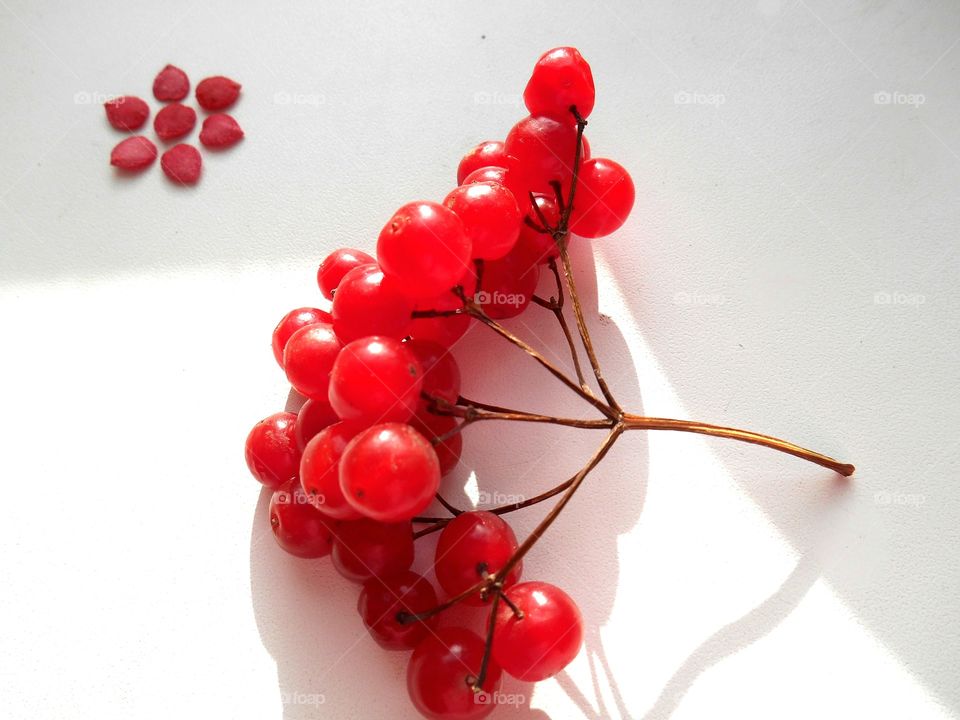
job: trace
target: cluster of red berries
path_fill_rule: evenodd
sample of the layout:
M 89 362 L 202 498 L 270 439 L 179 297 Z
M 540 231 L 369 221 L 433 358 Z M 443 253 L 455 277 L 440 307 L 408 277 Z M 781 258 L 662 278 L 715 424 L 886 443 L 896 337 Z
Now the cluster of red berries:
M 320 263 L 316 282 L 331 308 L 302 307 L 285 314 L 272 335 L 273 354 L 295 391 L 307 399 L 298 413 L 280 412 L 257 423 L 246 439 L 246 460 L 255 478 L 274 491 L 268 517 L 278 545 L 299 558 L 318 558 L 329 554 L 338 573 L 362 586 L 357 610 L 374 640 L 389 650 L 413 650 L 408 667 L 408 690 L 415 707 L 427 718 L 481 718 L 493 711 L 502 671 L 527 682 L 541 680 L 560 672 L 579 652 L 583 633 L 580 611 L 564 591 L 546 582 L 519 582 L 523 564 L 515 562 L 502 583 L 491 656 L 483 669 L 486 642 L 469 628 L 438 626 L 438 593 L 427 578 L 412 571 L 416 519 L 432 502 L 443 478 L 458 462 L 463 447 L 457 419 L 436 409 L 459 402 L 461 375 L 449 348 L 466 332 L 472 317 L 455 311 L 471 301 L 492 319 L 516 316 L 526 308 L 535 291 L 541 267 L 558 253 L 553 232 L 565 210 L 571 232 L 592 239 L 621 227 L 634 203 L 634 186 L 626 170 L 611 160 L 591 157 L 586 142 L 576 145 L 595 100 L 591 69 L 575 48 L 557 48 L 539 58 L 523 96 L 530 115 L 516 124 L 503 142 L 482 142 L 460 161 L 457 187 L 440 203 L 422 200 L 404 205 L 388 220 L 379 235 L 375 257 L 354 248 L 337 249 Z M 445 525 L 436 545 L 433 572 L 444 595 L 479 607 L 492 602 L 486 590 L 470 592 L 479 582 L 505 568 L 519 547 L 513 530 L 497 513 L 463 511 Z
M 195 97 L 200 107 L 212 113 L 205 118 L 199 136 L 200 142 L 208 148 L 223 148 L 231 146 L 244 137 L 243 131 L 233 117 L 222 112 L 233 104 L 239 96 L 241 85 L 222 75 L 203 79 L 195 88 Z M 156 99 L 167 104 L 154 116 L 154 129 L 158 137 L 165 142 L 185 137 L 196 125 L 196 110 L 180 102 L 189 94 L 190 82 L 184 70 L 168 64 L 156 77 L 153 84 L 153 92 Z M 195 184 L 199 178 L 202 164 L 200 152 L 192 144 L 180 143 L 165 151 L 161 158 L 161 168 L 168 178 L 180 184 Z M 111 151 L 110 164 L 124 171 L 139 172 L 147 168 L 156 160 L 158 152 L 154 142 L 142 135 L 135 135 L 118 143 Z M 117 130 L 134 132 L 145 124 L 151 112 L 145 101 L 135 96 L 120 96 L 107 101 L 104 105 L 108 122 Z

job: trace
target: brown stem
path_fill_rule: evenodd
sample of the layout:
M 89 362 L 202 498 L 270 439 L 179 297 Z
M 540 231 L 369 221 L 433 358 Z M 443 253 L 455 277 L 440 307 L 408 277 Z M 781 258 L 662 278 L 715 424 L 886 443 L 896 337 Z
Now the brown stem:
M 484 651 L 479 671 L 477 675 L 472 682 L 468 679 L 468 682 L 475 692 L 480 692 L 485 681 L 492 652 L 493 637 L 496 625 L 496 617 L 499 602 L 502 596 L 499 590 L 494 592 L 490 608 L 490 612 Z

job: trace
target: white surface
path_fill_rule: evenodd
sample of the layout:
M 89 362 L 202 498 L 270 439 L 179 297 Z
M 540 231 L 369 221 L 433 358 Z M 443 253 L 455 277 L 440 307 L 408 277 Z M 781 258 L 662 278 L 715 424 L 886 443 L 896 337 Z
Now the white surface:
M 267 345 L 274 322 L 287 308 L 318 301 L 312 277 L 318 259 L 339 243 L 370 247 L 385 218 L 406 199 L 444 196 L 461 153 L 481 138 L 501 137 L 522 112 L 518 97 L 537 53 L 562 42 L 579 46 L 593 66 L 600 94 L 588 133 L 595 152 L 627 165 L 638 185 L 638 207 L 621 233 L 574 252 L 599 348 L 611 383 L 635 411 L 734 424 L 777 434 L 858 464 L 859 474 L 848 484 L 813 466 L 762 449 L 674 434 L 626 436 L 526 564 L 526 575 L 559 583 L 581 603 L 590 631 L 585 650 L 559 681 L 506 687 L 528 701 L 499 717 L 937 718 L 960 715 L 960 609 L 958 464 L 958 228 L 960 9 L 954 2 L 682 2 L 301 4 L 251 3 L 64 3 L 0 0 L 0 55 L 4 92 L 0 149 L 0 322 L 6 347 L 0 386 L 5 501 L 0 528 L 0 692 L 7 717 L 407 718 L 403 656 L 383 654 L 362 631 L 354 610 L 356 591 L 329 569 L 284 556 L 266 533 L 265 501 L 244 468 L 240 446 L 251 423 L 284 406 L 287 391 Z M 149 92 L 154 73 L 168 61 L 182 66 L 193 79 L 224 72 L 245 85 L 235 115 L 248 133 L 242 147 L 205 158 L 204 177 L 192 191 L 173 188 L 155 167 L 139 179 L 115 179 L 106 163 L 119 136 L 106 125 L 96 95 Z M 472 432 L 450 495 L 474 467 L 481 490 L 529 495 L 567 476 L 599 438 L 577 430 L 491 427 Z M 457 349 L 469 396 L 573 413 L 587 411 L 519 355 L 478 330 Z M 557 347 L 557 331 L 534 309 L 517 328 Z M 876 104 L 876 92 L 924 96 L 919 104 Z M 540 507 L 513 518 L 521 536 L 543 515 Z

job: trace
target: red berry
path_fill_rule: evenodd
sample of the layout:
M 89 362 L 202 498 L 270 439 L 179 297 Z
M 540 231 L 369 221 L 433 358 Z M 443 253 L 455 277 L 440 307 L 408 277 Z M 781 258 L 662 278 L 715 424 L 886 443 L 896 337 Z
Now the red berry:
M 198 103 L 205 109 L 211 111 L 223 110 L 233 104 L 239 95 L 241 84 L 223 76 L 215 76 L 203 79 L 196 87 L 195 94 Z
M 483 141 L 473 148 L 462 158 L 459 164 L 457 174 L 457 184 L 463 184 L 465 178 L 477 169 L 489 166 L 498 166 L 504 162 L 505 156 L 504 143 L 500 141 Z
M 232 116 L 225 114 L 214 114 L 209 116 L 204 120 L 199 137 L 201 143 L 208 147 L 215 148 L 228 147 L 236 143 L 244 137 L 244 132 L 237 122 Z
M 412 351 L 404 344 L 391 338 L 380 336 L 371 336 L 348 343 L 339 354 L 331 372 L 328 397 L 331 405 L 341 419 L 365 421 L 369 424 L 392 421 L 404 422 L 410 419 L 418 407 L 424 372 Z
M 323 295 L 328 299 L 333 299 L 335 291 L 345 275 L 356 267 L 367 264 L 375 264 L 375 258 L 360 250 L 352 248 L 340 248 L 329 254 L 321 263 L 318 269 L 317 276 L 318 285 Z
M 274 356 L 279 365 L 283 368 L 283 355 L 284 349 L 289 339 L 296 331 L 305 326 L 320 323 L 332 324 L 332 318 L 328 313 L 316 308 L 304 307 L 292 310 L 283 317 L 273 331 L 272 346 Z
M 529 264 L 537 264 L 546 263 L 551 258 L 557 258 L 560 254 L 551 234 L 540 232 L 524 223 L 516 246 L 517 254 L 527 258 Z M 541 194 L 535 196 L 536 204 L 546 219 L 549 226 L 556 228 L 560 218 L 559 209 L 553 197 Z M 527 214 L 536 224 L 541 225 L 541 221 L 536 212 L 532 211 Z
M 514 196 L 522 216 L 529 207 L 527 180 L 519 168 L 516 158 L 505 156 L 503 162 L 508 167 L 498 166 L 491 166 L 480 168 L 471 173 L 466 177 L 461 185 L 467 185 L 480 182 L 496 182 L 508 189 Z
M 300 452 L 297 446 L 294 434 L 296 415 L 288 412 L 279 412 L 258 422 L 248 434 L 245 445 L 245 459 L 251 472 L 257 480 L 268 487 L 275 489 L 288 482 L 297 478 L 300 464 Z
M 330 373 L 341 348 L 341 344 L 330 325 L 323 323 L 316 323 L 301 328 L 292 334 L 286 344 L 284 351 L 283 364 L 288 380 L 297 392 L 309 398 L 326 401 L 330 379 Z
M 189 92 L 190 84 L 188 77 L 184 71 L 168 63 L 157 75 L 153 84 L 153 92 L 156 99 L 162 102 L 179 101 L 185 98 Z
M 435 615 L 423 621 L 401 623 L 397 616 L 402 612 L 417 614 L 431 609 L 437 605 L 437 595 L 432 585 L 422 576 L 410 570 L 383 579 L 374 578 L 365 582 L 358 601 L 358 611 L 369 633 L 380 646 L 388 650 L 404 650 L 414 648 L 438 624 L 439 616 Z
M 161 168 L 170 180 L 181 184 L 188 185 L 196 183 L 200 177 L 202 162 L 199 151 L 193 146 L 186 144 L 179 144 L 164 153 L 161 157 Z
M 196 112 L 190 107 L 177 103 L 172 103 L 161 109 L 154 118 L 154 128 L 158 136 L 163 140 L 168 140 L 184 136 L 194 129 L 196 121 Z
M 549 117 L 564 123 L 575 123 L 575 118 L 570 111 L 571 106 L 576 106 L 578 112 L 584 118 L 588 117 L 593 110 L 595 99 L 595 89 L 591 70 L 589 65 L 574 47 L 558 47 L 543 54 L 536 64 L 524 92 L 524 102 L 531 115 Z
M 426 438 L 432 445 L 437 455 L 441 476 L 447 475 L 458 463 L 461 456 L 463 444 L 462 433 L 453 434 L 441 443 L 435 444 L 434 440 L 448 433 L 456 427 L 458 423 L 456 417 L 439 415 L 424 410 L 418 413 L 410 422 L 411 426 Z
M 470 327 L 473 318 L 464 313 L 457 315 L 415 318 L 410 327 L 410 333 L 415 339 L 434 342 L 444 347 L 449 348 L 459 341 Z M 452 311 L 463 307 L 463 302 L 459 296 L 448 290 L 433 298 L 417 301 L 416 310 Z M 476 274 L 472 266 L 457 284 L 463 287 L 466 297 L 472 297 L 476 291 Z
M 495 661 L 490 660 L 481 693 L 476 693 L 469 684 L 478 678 L 486 644 L 476 633 L 462 627 L 444 627 L 427 636 L 415 649 L 410 658 L 407 673 L 407 689 L 413 704 L 422 715 L 432 720 L 477 720 L 488 716 L 497 707 L 490 696 L 499 690 L 503 672 Z
M 449 596 L 456 596 L 483 579 L 478 567 L 482 564 L 487 573 L 494 574 L 501 570 L 519 546 L 512 528 L 499 516 L 487 511 L 463 512 L 447 524 L 441 532 L 436 549 L 435 570 L 438 583 Z M 522 572 L 522 560 L 511 569 L 504 581 L 504 588 L 509 587 L 518 581 Z M 484 601 L 478 592 L 467 597 L 464 602 L 471 605 L 483 605 Z
M 414 545 L 412 525 L 409 521 L 393 524 L 387 524 L 365 518 L 340 523 L 336 529 L 331 557 L 335 569 L 344 577 L 354 582 L 363 583 L 374 577 L 387 577 L 408 570 L 414 560 Z
M 504 186 L 507 176 L 507 168 L 500 166 L 487 166 L 476 169 L 466 176 L 460 184 L 461 186 L 479 182 L 497 182 Z
M 516 248 L 500 260 L 485 263 L 480 289 L 473 298 L 490 318 L 499 319 L 515 317 L 522 313 L 530 303 L 539 281 L 540 266 L 524 252 L 524 248 Z
M 576 127 L 549 118 L 530 116 L 517 123 L 508 134 L 505 144 L 507 152 L 516 162 L 508 165 L 509 171 L 518 173 L 523 178 L 517 180 L 526 190 L 517 197 L 526 197 L 529 191 L 540 193 L 553 193 L 550 181 L 559 181 L 566 192 L 569 187 L 572 176 L 576 141 Z
M 298 447 L 303 450 L 312 438 L 326 428 L 340 420 L 327 401 L 310 399 L 306 401 L 297 414 L 295 429 L 295 435 Z
M 505 671 L 520 680 L 528 682 L 540 681 L 555 675 L 566 667 L 578 654 L 583 640 L 583 621 L 579 609 L 572 599 L 558 587 L 544 582 L 523 582 L 507 590 L 506 595 L 524 615 L 519 619 L 505 602 L 498 606 L 492 655 Z
M 460 220 L 454 212 L 434 202 L 421 201 L 406 204 L 398 210 L 385 225 L 378 238 L 377 257 L 383 272 L 397 281 L 402 291 L 413 298 L 429 298 L 453 287 L 465 273 L 471 256 L 471 243 Z
M 136 130 L 143 126 L 149 116 L 149 107 L 142 99 L 132 96 L 122 96 L 107 101 L 104 105 L 108 122 L 116 129 L 124 131 L 131 131 Z
M 414 339 L 404 344 L 417 359 L 422 369 L 422 393 L 455 404 L 460 394 L 461 378 L 459 367 L 453 355 L 448 349 L 437 343 L 427 340 Z M 421 399 L 421 406 L 427 402 Z
M 349 422 L 337 422 L 323 430 L 309 441 L 304 449 L 300 464 L 300 482 L 304 490 L 314 498 L 318 509 L 326 515 L 341 520 L 352 520 L 360 518 L 361 514 L 348 504 L 341 489 L 339 475 L 340 459 L 349 442 L 366 427 L 363 423 Z
M 272 497 L 269 510 L 271 527 L 277 543 L 289 553 L 302 558 L 318 558 L 327 555 L 331 552 L 334 530 L 331 521 L 318 511 L 307 494 L 303 492 L 298 483 L 294 480 L 275 491 Z
M 110 164 L 123 170 L 134 171 L 143 170 L 156 160 L 158 152 L 156 146 L 147 138 L 143 136 L 134 136 L 126 139 L 117 144 L 111 152 Z
M 593 158 L 582 164 L 579 176 L 579 182 L 571 215 L 570 230 L 581 237 L 596 238 L 611 234 L 622 226 L 631 211 L 635 197 L 635 189 L 629 173 L 619 164 L 611 160 L 603 158 Z
M 472 246 L 472 257 L 488 260 L 498 259 L 511 250 L 518 238 L 523 217 L 512 192 L 498 182 L 474 182 L 454 189 L 444 200 L 444 204 L 459 217 Z
M 382 522 L 397 522 L 414 517 L 426 508 L 433 499 L 439 485 L 440 475 L 439 461 L 430 443 L 408 424 L 392 422 L 373 426 L 358 434 L 345 449 L 340 462 L 340 485 L 347 502 L 363 515 Z
M 398 284 L 383 274 L 376 264 L 358 266 L 347 273 L 339 283 L 332 305 L 333 325 L 338 336 L 344 343 L 372 335 L 381 335 L 400 339 L 408 335 L 414 303 L 400 291 Z

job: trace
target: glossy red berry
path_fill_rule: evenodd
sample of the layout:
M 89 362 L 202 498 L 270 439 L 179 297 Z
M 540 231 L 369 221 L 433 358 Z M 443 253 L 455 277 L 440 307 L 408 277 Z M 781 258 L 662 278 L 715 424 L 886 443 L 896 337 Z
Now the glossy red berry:
M 342 346 L 331 326 L 325 323 L 315 323 L 301 328 L 291 335 L 284 348 L 283 365 L 287 378 L 291 384 L 300 394 L 312 399 L 327 401 L 331 370 Z
M 507 168 L 500 166 L 484 166 L 473 171 L 464 178 L 460 185 L 465 185 L 480 182 L 496 182 L 505 185 L 507 177 Z
M 540 266 L 536 263 L 536 259 L 525 254 L 522 248 L 517 248 L 502 259 L 485 263 L 480 289 L 473 298 L 490 318 L 499 319 L 515 317 L 522 313 L 529 305 L 538 285 L 540 274 Z
M 495 574 L 502 568 L 517 549 L 518 543 L 511 527 L 499 516 L 487 511 L 473 511 L 460 514 L 446 525 L 441 532 L 436 549 L 435 562 L 436 577 L 440 585 L 449 596 L 454 597 L 479 582 L 483 577 L 479 569 L 481 564 L 489 574 Z M 504 588 L 509 587 L 518 581 L 522 573 L 522 561 L 515 565 L 504 580 Z M 464 602 L 471 605 L 483 605 L 479 592 L 465 598 Z
M 620 165 L 614 161 L 603 158 L 593 158 L 583 163 L 579 175 L 579 182 L 571 217 L 570 228 L 572 232 L 583 237 L 596 238 L 611 234 L 624 224 L 633 206 L 635 197 L 635 189 L 629 173 Z
M 275 489 L 298 477 L 300 453 L 296 443 L 295 432 L 296 415 L 288 412 L 280 412 L 263 419 L 255 425 L 246 438 L 245 447 L 245 459 L 251 472 L 257 480 L 268 487 Z
M 388 650 L 405 650 L 413 648 L 436 627 L 440 617 L 436 615 L 421 621 L 401 623 L 398 617 L 399 613 L 417 614 L 431 609 L 437 605 L 437 596 L 432 584 L 422 576 L 410 570 L 384 578 L 373 578 L 365 582 L 358 601 L 358 611 L 368 632 L 379 645 Z
M 459 217 L 472 246 L 472 257 L 487 260 L 497 259 L 507 254 L 517 241 L 523 217 L 513 193 L 499 182 L 474 182 L 455 188 L 445 199 L 443 204 Z
M 574 163 L 574 153 L 576 146 L 576 127 L 545 117 L 528 116 L 516 124 L 508 134 L 505 144 L 508 155 L 515 159 L 515 164 L 508 165 L 509 172 L 521 175 L 525 191 L 517 197 L 526 197 L 529 191 L 537 193 L 554 193 L 549 182 L 560 181 L 565 193 L 569 189 Z
M 462 433 L 456 433 L 439 443 L 435 443 L 436 439 L 448 434 L 457 426 L 458 422 L 455 417 L 434 414 L 422 409 L 410 422 L 411 426 L 427 439 L 433 447 L 438 459 L 441 477 L 447 475 L 458 463 L 462 454 L 463 442 Z
M 329 254 L 320 264 L 317 274 L 318 285 L 323 295 L 328 299 L 333 299 L 335 291 L 346 274 L 358 266 L 369 264 L 375 264 L 375 259 L 363 251 L 353 248 L 340 248 Z
M 466 177 L 478 169 L 490 166 L 499 166 L 505 161 L 504 143 L 500 141 L 485 141 L 480 143 L 465 154 L 458 165 L 457 178 L 457 183 L 461 185 Z
M 207 147 L 214 148 L 224 148 L 234 145 L 244 137 L 244 133 L 238 122 L 232 116 L 220 113 L 208 116 L 204 121 L 199 136 L 200 142 Z
M 529 259 L 529 263 L 534 264 L 547 263 L 550 258 L 557 258 L 560 254 L 551 234 L 540 232 L 524 223 L 517 242 L 518 254 Z M 536 196 L 536 204 L 546 219 L 549 227 L 556 228 L 560 218 L 559 209 L 553 197 L 541 194 Z M 536 213 L 532 209 L 528 216 L 540 226 L 541 221 Z
M 298 446 L 302 451 L 310 440 L 322 431 L 335 423 L 339 422 L 339 418 L 327 401 L 319 399 L 308 399 L 301 407 L 297 414 L 297 419 L 295 425 L 295 436 Z
M 335 569 L 344 577 L 354 582 L 363 583 L 374 577 L 386 577 L 409 570 L 414 558 L 414 545 L 412 525 L 409 521 L 393 524 L 386 524 L 365 518 L 339 523 L 336 528 L 331 558 Z
M 300 483 L 305 492 L 313 498 L 318 509 L 324 514 L 339 520 L 357 520 L 362 516 L 346 500 L 340 486 L 340 460 L 345 449 L 349 443 L 366 425 L 354 422 L 337 422 L 321 431 L 309 441 L 304 449 L 300 463 Z
M 172 103 L 161 109 L 154 118 L 154 130 L 162 140 L 169 140 L 181 137 L 187 134 L 194 128 L 196 121 L 196 112 L 193 108 L 177 103 Z
M 432 720 L 477 720 L 486 717 L 497 708 L 493 696 L 498 692 L 503 672 L 494 660 L 489 662 L 481 693 L 475 692 L 470 684 L 478 678 L 486 644 L 477 634 L 465 628 L 452 626 L 442 628 L 424 638 L 411 655 L 407 671 L 407 686 L 409 695 L 414 705 L 423 716 Z
M 523 94 L 525 104 L 531 115 L 549 117 L 565 123 L 575 123 L 575 119 L 569 109 L 575 105 L 580 115 L 585 118 L 589 116 L 593 109 L 595 101 L 595 88 L 591 70 L 589 65 L 574 47 L 557 47 L 543 54 L 537 62 Z
M 460 395 L 461 383 L 461 374 L 455 358 L 450 350 L 435 342 L 427 340 L 414 339 L 404 344 L 413 354 L 420 364 L 423 379 L 421 393 L 455 404 Z M 428 401 L 421 399 L 419 405 L 424 406 Z
M 471 256 L 471 243 L 462 223 L 454 212 L 440 204 L 429 201 L 419 201 L 406 204 L 396 211 L 381 231 L 377 245 L 377 258 L 384 273 L 397 281 L 402 291 L 412 298 L 429 298 L 453 287 L 465 273 Z
M 188 94 L 190 86 L 189 78 L 183 70 L 168 63 L 158 74 L 153 83 L 153 93 L 156 99 L 162 102 L 175 102 L 183 100 Z
M 376 425 L 359 433 L 345 449 L 340 461 L 340 485 L 347 502 L 362 515 L 383 522 L 391 523 L 407 520 L 417 515 L 429 506 L 439 486 L 440 470 L 438 458 L 430 443 L 408 424 L 394 422 Z
M 271 528 L 276 541 L 287 552 L 301 558 L 318 558 L 328 555 L 332 549 L 334 530 L 332 522 L 317 510 L 312 501 L 302 490 L 297 481 L 293 480 L 274 492 L 270 502 L 269 512 Z
M 397 283 L 384 275 L 376 264 L 367 264 L 355 268 L 347 273 L 339 283 L 332 305 L 333 325 L 338 337 L 345 343 L 367 336 L 378 335 L 401 339 L 407 335 L 410 329 L 414 304 L 400 289 Z
M 506 591 L 506 597 L 523 613 L 519 618 L 505 602 L 498 606 L 492 655 L 506 672 L 520 680 L 530 682 L 540 681 L 553 676 L 565 668 L 578 655 L 583 639 L 583 620 L 579 609 L 572 599 L 561 589 L 549 583 L 532 581 L 515 585 Z
M 117 144 L 111 152 L 110 164 L 125 171 L 140 171 L 151 165 L 157 158 L 158 152 L 154 143 L 144 136 L 134 136 L 126 139 Z
M 287 343 L 292 335 L 301 328 L 310 325 L 321 323 L 331 324 L 332 318 L 329 314 L 317 308 L 301 307 L 290 311 L 283 317 L 273 331 L 272 340 L 272 348 L 274 356 L 278 364 L 283 368 L 283 353 Z
M 239 95 L 241 85 L 227 77 L 215 76 L 203 80 L 196 86 L 195 95 L 200 106 L 209 111 L 217 111 L 225 109 L 234 103 Z
M 418 407 L 423 380 L 423 370 L 415 355 L 405 344 L 388 337 L 373 336 L 353 341 L 346 345 L 338 356 L 331 372 L 328 397 L 331 405 L 341 419 L 365 421 L 369 424 L 392 421 L 404 422 L 410 419 Z
M 178 144 L 165 152 L 161 157 L 161 168 L 166 176 L 174 182 L 184 185 L 191 185 L 196 183 L 199 179 L 202 167 L 202 161 L 199 151 L 193 146 L 186 144 Z
M 142 99 L 132 96 L 115 97 L 103 104 L 109 124 L 116 129 L 124 131 L 131 131 L 136 130 L 143 126 L 149 116 L 149 107 Z

